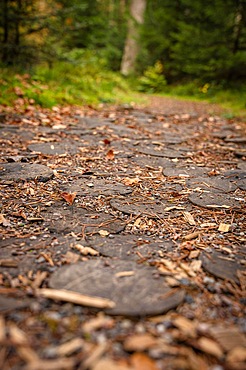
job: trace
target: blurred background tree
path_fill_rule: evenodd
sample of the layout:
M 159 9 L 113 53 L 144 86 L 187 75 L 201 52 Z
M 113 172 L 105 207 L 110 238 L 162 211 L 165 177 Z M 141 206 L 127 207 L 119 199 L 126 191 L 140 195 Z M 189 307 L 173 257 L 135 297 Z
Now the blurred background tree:
M 100 65 L 111 71 L 121 71 L 125 76 L 124 64 L 130 54 L 135 56 L 130 73 L 137 76 L 151 73 L 151 81 L 158 81 L 159 87 L 167 84 L 188 81 L 196 79 L 205 82 L 226 83 L 246 79 L 246 0 L 144 0 L 0 0 L 0 60 L 2 66 L 13 68 L 18 67 L 29 71 L 37 65 L 46 64 L 51 68 L 58 61 L 66 61 L 74 64 L 83 62 Z M 159 74 L 163 75 L 165 83 L 160 83 Z M 159 62 L 163 68 L 154 68 Z M 152 76 L 155 70 L 158 76 Z M 129 45 L 129 34 L 132 41 Z M 133 30 L 135 34 L 130 35 Z

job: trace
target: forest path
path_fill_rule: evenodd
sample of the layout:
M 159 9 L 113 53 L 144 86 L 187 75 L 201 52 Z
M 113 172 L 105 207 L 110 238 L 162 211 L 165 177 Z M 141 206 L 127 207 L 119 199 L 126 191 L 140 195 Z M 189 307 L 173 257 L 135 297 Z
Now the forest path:
M 0 245 L 0 366 L 3 370 L 35 369 L 149 370 L 168 369 L 244 369 L 246 357 L 246 345 L 244 313 L 245 295 L 245 240 L 246 144 L 245 124 L 239 120 L 228 120 L 220 116 L 220 108 L 206 104 L 154 96 L 144 107 L 114 106 L 95 109 L 84 107 L 55 107 L 51 110 L 28 107 L 21 112 L 9 110 L 0 126 L 1 145 L 0 176 L 1 206 L 0 223 L 2 238 Z
M 163 113 L 170 114 L 176 114 L 181 113 L 186 114 L 190 112 L 195 112 L 198 114 L 221 114 L 226 111 L 222 107 L 217 104 L 213 104 L 208 102 L 202 101 L 197 101 L 185 99 L 181 99 L 172 97 L 154 95 L 150 95 L 146 103 L 144 106 L 149 108 L 152 111 L 159 111 Z

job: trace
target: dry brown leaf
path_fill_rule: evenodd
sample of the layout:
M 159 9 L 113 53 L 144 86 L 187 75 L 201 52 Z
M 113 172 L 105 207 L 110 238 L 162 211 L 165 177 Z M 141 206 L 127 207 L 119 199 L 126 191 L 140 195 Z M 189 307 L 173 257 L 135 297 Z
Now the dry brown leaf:
M 39 289 L 36 291 L 36 295 L 55 300 L 68 302 L 84 306 L 99 308 L 111 308 L 115 307 L 115 303 L 111 300 L 99 297 L 89 296 L 83 295 L 79 293 L 71 291 L 66 290 L 62 290 L 43 288 L 45 289 Z
M 64 256 L 65 262 L 68 264 L 75 263 L 79 261 L 80 257 L 79 255 L 70 251 L 67 251 L 65 255 Z
M 190 258 L 188 259 L 193 259 L 198 257 L 200 253 L 200 251 L 198 250 L 194 250 L 190 252 L 188 257 Z
M 198 339 L 197 343 L 200 350 L 208 354 L 210 354 L 216 357 L 217 358 L 222 358 L 223 356 L 223 351 L 219 344 L 213 340 L 205 337 L 202 337 Z
M 0 224 L 1 224 L 5 227 L 12 225 L 11 224 L 4 216 L 3 214 L 0 214 Z
M 63 192 L 60 194 L 63 199 L 70 205 L 72 205 L 76 196 L 77 193 L 75 192 L 71 193 L 65 192 Z
M 137 335 L 133 335 L 125 340 L 124 345 L 124 349 L 127 351 L 133 352 L 134 351 L 144 351 L 149 349 L 158 343 L 158 339 L 149 334 L 135 334 Z
M 131 356 L 130 361 L 131 365 L 133 369 L 134 370 L 157 370 L 159 369 L 154 361 L 150 357 L 143 353 L 135 353 Z
M 175 287 L 180 286 L 180 282 L 174 278 L 172 277 L 167 276 L 165 279 L 166 283 L 171 287 Z
M 115 156 L 114 152 L 111 148 L 107 153 L 106 155 L 106 159 L 109 160 L 114 160 Z
M 122 180 L 123 182 L 126 186 L 130 186 L 138 184 L 141 180 L 140 181 L 139 177 L 131 178 L 127 177 Z

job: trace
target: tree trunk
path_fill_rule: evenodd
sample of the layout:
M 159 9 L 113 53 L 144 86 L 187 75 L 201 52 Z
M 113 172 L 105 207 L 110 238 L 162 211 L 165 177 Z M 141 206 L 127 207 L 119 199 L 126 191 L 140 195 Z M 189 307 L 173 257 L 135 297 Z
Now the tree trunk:
M 140 26 L 144 21 L 144 14 L 146 6 L 146 0 L 131 0 L 130 9 L 130 18 L 128 22 L 128 32 L 126 40 L 125 45 L 123 56 L 121 64 L 121 73 L 126 76 L 127 76 L 135 72 L 135 65 L 139 50 L 139 38 L 140 34 L 139 32 Z
M 8 50 L 9 32 L 9 24 L 8 5 L 8 0 L 4 0 L 3 9 L 3 45 L 2 58 L 2 62 L 5 63 L 7 62 L 8 56 Z

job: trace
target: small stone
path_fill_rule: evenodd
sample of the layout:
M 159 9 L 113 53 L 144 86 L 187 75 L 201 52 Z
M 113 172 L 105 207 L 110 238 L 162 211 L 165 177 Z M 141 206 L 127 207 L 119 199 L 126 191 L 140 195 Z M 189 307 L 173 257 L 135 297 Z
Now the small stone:
M 34 261 L 39 264 L 40 263 L 41 263 L 45 262 L 45 258 L 42 256 L 39 257 L 39 258 Z

